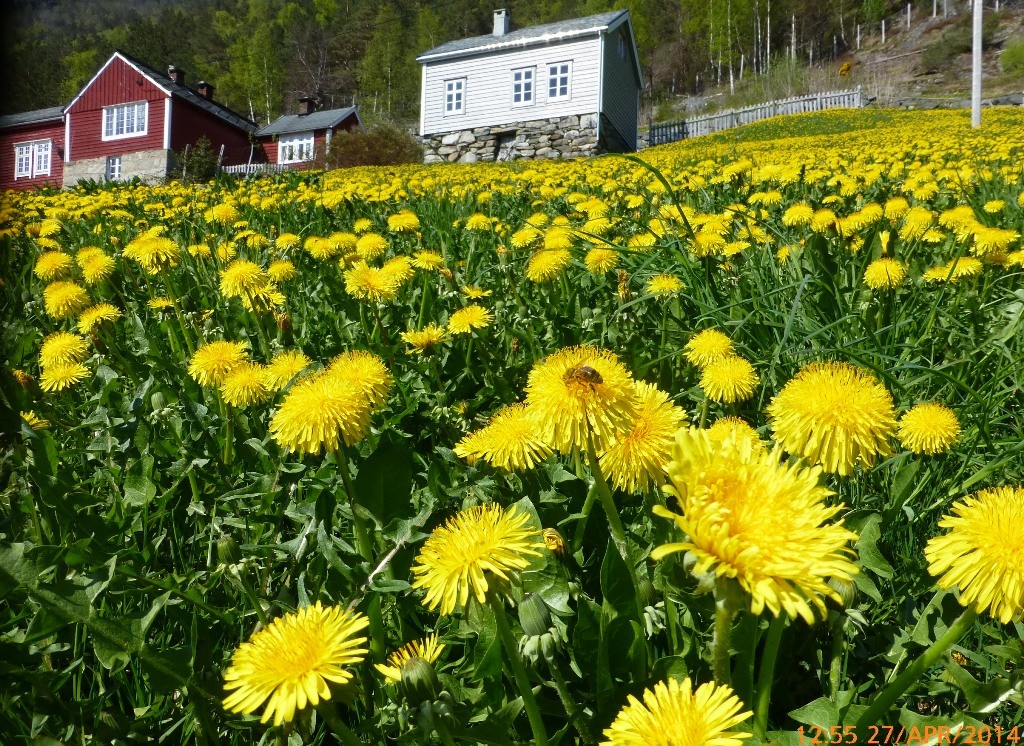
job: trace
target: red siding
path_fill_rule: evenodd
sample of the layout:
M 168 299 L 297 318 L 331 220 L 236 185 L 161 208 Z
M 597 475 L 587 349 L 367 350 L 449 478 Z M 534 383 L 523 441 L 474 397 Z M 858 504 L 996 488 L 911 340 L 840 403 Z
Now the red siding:
M 225 145 L 223 165 L 237 165 L 249 162 L 250 154 L 250 141 L 247 133 L 183 99 L 175 98 L 172 105 L 171 126 L 171 149 L 179 153 L 183 151 L 186 145 L 193 145 L 203 134 L 210 140 L 214 154 L 219 154 L 221 145 Z M 253 153 L 253 162 L 261 162 L 263 153 L 257 145 Z
M 162 148 L 164 131 L 164 101 L 168 95 L 151 81 L 120 58 L 115 56 L 102 72 L 81 94 L 67 112 L 71 122 L 70 161 L 75 162 L 80 160 Z M 144 100 L 149 101 L 147 135 L 102 141 L 103 107 Z
M 267 163 L 277 164 L 278 160 L 278 142 L 269 136 L 259 138 Z M 314 130 L 314 149 L 317 159 L 321 159 L 326 151 L 326 129 Z M 358 125 L 356 116 L 352 114 L 347 117 L 333 130 L 332 138 L 342 131 L 349 131 L 355 129 Z M 288 165 L 293 169 L 302 169 L 309 168 L 311 164 L 303 162 Z
M 0 190 L 13 189 L 28 189 L 48 185 L 60 188 L 62 184 L 63 172 L 63 155 L 65 128 L 63 122 L 57 120 L 13 127 L 0 131 Z M 15 167 L 15 144 L 48 139 L 52 142 L 51 153 L 50 176 L 14 179 Z

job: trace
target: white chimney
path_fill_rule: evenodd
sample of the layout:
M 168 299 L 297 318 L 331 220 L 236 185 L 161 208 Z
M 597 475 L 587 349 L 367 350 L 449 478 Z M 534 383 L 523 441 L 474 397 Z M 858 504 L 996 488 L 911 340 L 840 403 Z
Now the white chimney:
M 506 35 L 509 31 L 509 14 L 507 10 L 504 9 L 494 10 L 493 19 L 493 36 L 501 36 Z

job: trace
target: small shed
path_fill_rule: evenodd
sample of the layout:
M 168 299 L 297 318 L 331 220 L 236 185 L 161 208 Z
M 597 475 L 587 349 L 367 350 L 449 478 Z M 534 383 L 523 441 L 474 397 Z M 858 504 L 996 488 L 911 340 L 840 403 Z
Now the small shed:
M 301 98 L 299 114 L 285 115 L 257 130 L 256 135 L 268 163 L 283 165 L 292 168 L 305 168 L 318 157 L 322 157 L 329 151 L 332 138 L 338 131 L 349 131 L 361 125 L 357 106 L 319 111 L 314 109 L 314 101 L 310 98 Z
M 15 189 L 27 189 L 48 186 L 60 188 L 62 184 L 65 131 L 63 107 L 59 106 L 22 113 L 0 116 L 0 190 Z

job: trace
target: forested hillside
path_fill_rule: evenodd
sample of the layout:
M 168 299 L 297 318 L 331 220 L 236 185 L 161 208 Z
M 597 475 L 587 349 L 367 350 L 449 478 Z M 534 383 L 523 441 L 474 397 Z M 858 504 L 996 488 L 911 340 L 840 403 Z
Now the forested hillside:
M 6 93 L 0 100 L 0 114 L 66 103 L 116 48 L 160 69 L 174 63 L 187 71 L 187 83 L 204 79 L 216 85 L 216 97 L 261 123 L 293 109 L 300 95 L 319 95 L 328 107 L 359 103 L 364 117 L 408 121 L 417 117 L 420 77 L 415 55 L 450 39 L 490 32 L 494 7 L 509 7 L 514 28 L 627 7 L 631 9 L 650 96 L 692 89 L 700 75 L 719 79 L 742 61 L 748 71 L 763 68 L 768 57 L 789 48 L 794 31 L 799 55 L 816 58 L 833 50 L 833 37 L 847 38 L 857 19 L 871 20 L 885 12 L 885 0 L 636 0 L 384 0 L 88 0 L 22 0 L 8 7 L 2 34 Z

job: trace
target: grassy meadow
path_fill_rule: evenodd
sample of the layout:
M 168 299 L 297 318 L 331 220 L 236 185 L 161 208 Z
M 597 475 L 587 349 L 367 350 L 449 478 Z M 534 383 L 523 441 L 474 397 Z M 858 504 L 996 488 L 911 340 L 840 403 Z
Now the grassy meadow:
M 193 185 L 87 184 L 66 192 L 7 193 L 0 198 L 2 460 L 0 490 L 0 740 L 7 744 L 708 743 L 1013 743 L 1024 736 L 1024 110 L 990 109 L 976 132 L 965 112 L 834 111 L 772 120 L 639 153 L 586 160 L 365 168 Z

